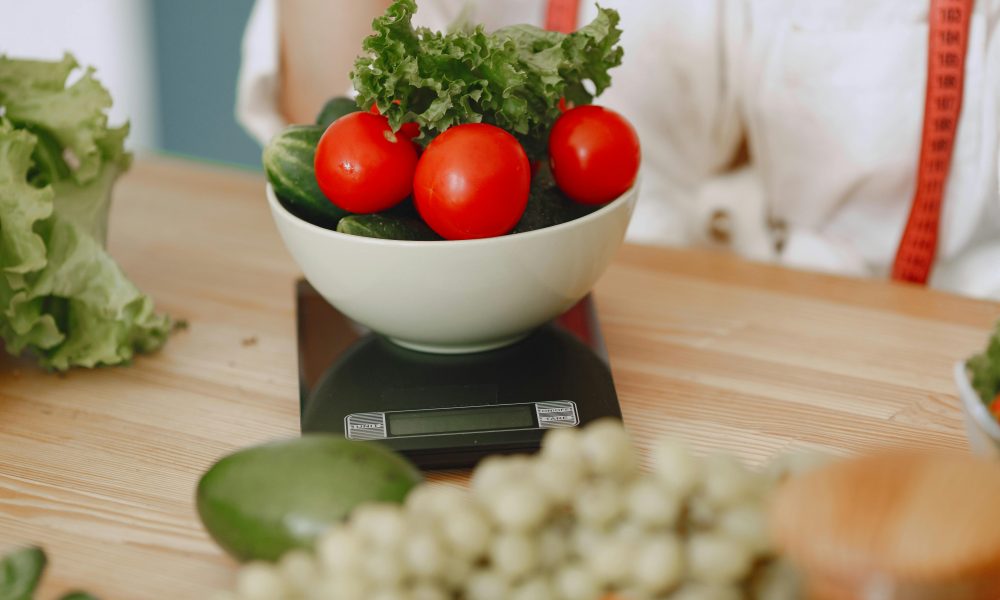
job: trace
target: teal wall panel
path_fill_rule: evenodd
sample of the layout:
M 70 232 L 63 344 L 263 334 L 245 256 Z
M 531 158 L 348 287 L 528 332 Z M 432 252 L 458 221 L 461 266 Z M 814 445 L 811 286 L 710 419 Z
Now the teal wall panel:
M 253 0 L 153 0 L 154 59 L 156 64 L 156 81 L 160 112 L 159 121 L 160 147 L 167 152 L 254 168 L 260 168 L 260 148 L 242 129 L 235 120 L 234 111 L 237 76 L 240 62 L 240 49 L 243 31 L 253 5 Z

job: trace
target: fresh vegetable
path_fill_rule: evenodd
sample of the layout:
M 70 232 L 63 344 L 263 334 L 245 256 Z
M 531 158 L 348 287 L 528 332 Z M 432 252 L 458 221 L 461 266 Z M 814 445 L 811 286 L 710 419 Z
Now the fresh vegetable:
M 47 559 L 43 549 L 36 547 L 30 547 L 14 551 L 0 558 L 0 600 L 32 600 L 47 564 Z M 61 600 L 98 600 L 93 596 L 83 592 L 71 592 L 61 597 Z
M 351 218 L 338 227 L 341 232 L 384 238 L 426 239 L 410 222 L 384 212 L 412 191 L 419 215 L 435 233 L 446 239 L 480 238 L 533 230 L 562 223 L 590 212 L 567 202 L 567 195 L 582 204 L 606 203 L 633 184 L 638 161 L 638 142 L 631 127 L 614 112 L 594 113 L 582 122 L 584 147 L 573 146 L 568 140 L 556 146 L 552 165 L 563 165 L 563 193 L 551 183 L 551 174 L 537 182 L 521 173 L 524 154 L 537 165 L 549 162 L 549 133 L 562 114 L 567 125 L 578 119 L 571 107 L 587 105 L 611 84 L 609 71 L 622 62 L 618 12 L 598 7 L 594 21 L 574 33 L 564 34 L 522 24 L 487 33 L 482 27 L 459 28 L 446 34 L 412 26 L 417 7 L 415 0 L 395 0 L 376 21 L 351 74 L 358 94 L 356 102 L 341 98 L 329 101 L 318 121 L 326 124 L 338 110 L 349 113 L 333 122 L 322 136 L 313 162 L 319 188 L 328 199 L 347 213 L 378 214 L 386 218 Z M 300 217 L 333 229 L 343 216 L 327 218 L 299 210 Z M 297 164 L 288 162 L 293 175 L 282 177 L 283 161 L 276 161 L 271 181 L 297 180 Z M 607 140 L 594 127 L 607 127 L 624 126 L 625 139 Z M 291 192 L 307 188 L 295 183 L 281 197 L 286 205 L 292 205 Z M 587 180 L 573 187 L 573 169 Z M 428 151 L 411 170 L 420 146 Z M 355 112 L 358 106 L 368 106 L 369 118 Z M 574 167 L 564 157 L 573 152 L 578 164 Z M 586 158 L 595 152 L 607 165 Z M 405 140 L 417 143 L 412 155 Z M 496 127 L 488 136 L 480 126 Z
M 559 102 L 562 97 L 574 105 L 588 104 L 612 83 L 608 71 L 621 63 L 619 16 L 615 10 L 599 8 L 597 17 L 589 24 L 570 34 L 547 31 L 528 25 L 518 25 L 487 33 L 481 27 L 444 33 L 413 27 L 412 19 L 417 7 L 415 0 L 397 0 L 373 24 L 374 32 L 363 41 L 363 53 L 355 63 L 352 77 L 361 107 L 375 103 L 396 131 L 406 122 L 417 122 L 425 138 L 431 138 L 456 125 L 481 122 L 496 125 L 517 135 L 533 158 L 544 156 L 549 128 L 560 114 Z M 591 82 L 594 93 L 589 92 L 586 83 Z
M 473 472 L 471 493 L 446 486 L 422 485 L 413 490 L 402 506 L 375 503 L 359 506 L 346 522 L 335 525 L 318 539 L 314 553 L 295 551 L 284 556 L 276 566 L 257 563 L 245 566 L 237 577 L 237 590 L 223 597 L 232 600 L 320 598 L 399 598 L 458 600 L 507 599 L 594 600 L 610 595 L 623 599 L 740 598 L 779 600 L 798 598 L 794 582 L 774 555 L 766 524 L 766 505 L 775 480 L 744 468 L 735 458 L 721 455 L 698 458 L 677 441 L 666 441 L 654 451 L 654 472 L 642 473 L 628 435 L 618 421 L 604 420 L 583 429 L 555 429 L 546 435 L 539 456 L 490 457 Z
M 330 99 L 321 110 L 316 119 L 316 124 L 320 126 L 325 130 L 331 123 L 343 116 L 360 110 L 355 100 L 347 97 L 340 96 Z
M 985 350 L 969 359 L 966 364 L 971 380 L 971 384 L 982 400 L 1000 420 L 1000 322 L 998 322 Z
M 557 188 L 548 165 L 541 165 L 532 178 L 529 197 L 525 211 L 520 220 L 511 233 L 520 233 L 558 225 L 578 218 L 596 210 L 600 206 L 580 204 L 569 199 Z
M 0 55 L 0 308 L 0 333 L 10 354 L 30 352 L 47 368 L 62 370 L 75 366 L 116 365 L 130 360 L 136 352 L 150 352 L 163 345 L 172 326 L 169 318 L 154 313 L 153 302 L 132 284 L 104 248 L 112 185 L 130 164 L 131 156 L 123 147 L 129 126 L 108 127 L 106 114 L 112 99 L 88 68 L 67 87 L 67 81 L 79 64 L 68 54 L 60 61 L 15 60 Z
M 354 213 L 373 213 L 388 209 L 402 201 L 411 194 L 417 158 L 416 149 L 410 141 L 391 132 L 386 117 L 365 112 L 357 112 L 343 116 L 330 125 L 319 140 L 315 156 L 315 172 L 319 187 L 328 199 L 342 209 Z
M 413 140 L 419 137 L 421 132 L 418 124 L 411 122 L 403 123 L 398 130 L 397 133 L 406 139 Z M 370 107 L 369 112 L 376 114 L 381 114 L 377 105 L 373 103 Z M 399 104 L 398 100 L 393 103 L 395 104 Z
M 382 214 L 354 215 L 341 219 L 337 225 L 336 231 L 352 235 L 384 239 L 419 241 L 424 240 L 438 240 L 442 239 L 419 218 L 397 216 L 383 213 Z
M 292 125 L 276 136 L 265 147 L 262 160 L 264 169 L 276 195 L 290 212 L 303 219 L 320 226 L 335 227 L 340 219 L 349 213 L 329 201 L 318 185 L 314 167 L 316 147 L 326 128 L 316 125 Z
M 607 108 L 592 105 L 578 107 L 567 111 L 558 119 L 552 129 L 548 143 L 551 169 L 559 188 L 575 201 L 585 204 L 603 204 L 615 199 L 629 189 L 633 184 L 637 175 L 640 162 L 640 148 L 638 136 L 630 123 L 619 114 Z
M 509 232 L 517 223 L 525 211 L 530 187 L 530 166 L 525 152 L 514 137 L 498 127 L 485 124 L 465 124 L 450 128 L 428 145 L 420 159 L 414 178 L 414 203 L 421 216 L 433 230 L 446 239 L 466 239 L 498 236 Z
M 420 473 L 406 460 L 381 445 L 355 442 L 333 435 L 307 435 L 297 439 L 268 444 L 239 451 L 220 460 L 201 478 L 197 491 L 197 508 L 206 530 L 226 551 L 239 560 L 275 560 L 291 548 L 311 548 L 317 535 L 347 516 L 352 509 L 362 502 L 401 502 L 413 486 L 421 480 Z
M 47 562 L 45 554 L 40 548 L 33 547 L 17 550 L 7 555 L 0 560 L 0 600 L 32 600 L 35 591 L 41 578 Z

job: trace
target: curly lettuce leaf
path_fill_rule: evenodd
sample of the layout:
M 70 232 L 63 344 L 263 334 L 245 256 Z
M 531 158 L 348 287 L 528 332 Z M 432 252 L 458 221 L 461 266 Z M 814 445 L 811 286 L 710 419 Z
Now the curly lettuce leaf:
M 0 121 L 0 270 L 12 285 L 24 286 L 24 275 L 45 267 L 45 242 L 34 230 L 34 223 L 52 216 L 53 208 L 53 192 L 50 188 L 37 189 L 27 182 L 26 175 L 32 165 L 31 157 L 37 140 L 29 131 L 15 130 L 7 121 Z
M 990 406 L 1000 394 L 1000 322 L 998 322 L 985 350 L 969 359 L 966 364 L 971 378 L 971 384 L 986 405 Z
M 75 58 L 67 52 L 60 61 L 53 61 L 18 59 L 13 59 L 6 56 L 0 56 L 0 89 L 20 95 L 34 91 L 60 91 L 65 87 L 65 83 L 69 76 L 79 65 Z
M 420 124 L 424 139 L 432 138 L 453 125 L 486 121 L 516 134 L 532 156 L 543 151 L 548 131 L 559 114 L 558 103 L 562 97 L 576 104 L 588 104 L 611 84 L 609 70 L 622 62 L 617 11 L 599 8 L 596 20 L 572 34 L 561 34 L 522 24 L 488 33 L 481 27 L 441 33 L 411 25 L 416 8 L 415 0 L 397 0 L 373 24 L 373 33 L 363 41 L 364 54 L 357 59 L 352 75 L 360 107 L 375 103 L 396 130 L 406 121 Z M 586 87 L 589 80 L 593 93 Z
M 114 365 L 130 360 L 135 352 L 151 351 L 163 344 L 171 328 L 170 318 L 154 313 L 152 301 L 132 284 L 104 248 L 112 185 L 130 165 L 131 156 L 123 146 L 129 127 L 108 128 L 103 108 L 95 118 L 95 107 L 105 106 L 106 90 L 78 84 L 90 80 L 89 72 L 66 90 L 75 90 L 81 105 L 65 114 L 67 102 L 58 92 L 76 63 L 70 56 L 61 62 L 22 61 L 0 58 L 0 106 L 7 112 L 0 120 L 0 332 L 10 353 L 32 352 L 44 367 L 62 370 L 75 366 Z M 93 148 L 93 168 L 63 160 L 67 150 L 79 159 L 72 145 L 83 140 Z M 8 98 L 15 97 L 34 111 L 31 121 L 9 118 Z M 68 138 L 60 133 L 58 126 L 74 131 Z M 40 98 L 52 100 L 47 106 Z
M 63 218 L 69 220 L 93 237 L 104 247 L 106 243 L 108 216 L 111 204 L 110 191 L 117 178 L 127 170 L 131 164 L 132 156 L 124 150 L 124 142 L 129 130 L 128 124 L 119 127 L 107 129 L 102 137 L 96 141 L 104 162 L 95 177 L 83 185 L 73 178 L 54 179 L 51 184 L 55 192 L 55 212 Z
M 41 61 L 23 61 L 0 57 L 0 105 L 4 106 L 6 117 L 17 125 L 40 128 L 50 133 L 69 154 L 71 161 L 78 164 L 72 172 L 72 178 L 83 185 L 96 177 L 104 160 L 98 143 L 106 134 L 108 128 L 106 111 L 112 106 L 111 94 L 93 77 L 93 69 L 87 68 L 83 75 L 70 86 L 64 86 L 68 76 L 77 66 L 75 59 L 68 55 L 62 61 L 53 63 Z

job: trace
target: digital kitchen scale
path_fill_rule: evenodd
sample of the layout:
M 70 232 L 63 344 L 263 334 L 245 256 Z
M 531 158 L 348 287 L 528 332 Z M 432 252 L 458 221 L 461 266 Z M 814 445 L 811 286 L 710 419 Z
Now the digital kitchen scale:
M 430 354 L 406 349 L 353 323 L 325 301 L 305 280 L 297 283 L 301 432 L 335 432 L 358 442 L 378 441 L 404 454 L 422 469 L 469 467 L 485 456 L 497 453 L 520 453 L 536 451 L 545 432 L 551 428 L 579 426 L 604 416 L 622 418 L 591 296 L 521 341 L 507 347 L 478 353 L 454 355 Z

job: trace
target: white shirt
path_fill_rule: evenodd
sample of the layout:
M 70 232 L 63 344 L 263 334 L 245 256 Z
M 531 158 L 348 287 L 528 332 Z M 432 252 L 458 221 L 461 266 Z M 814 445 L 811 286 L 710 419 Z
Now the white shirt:
M 612 72 L 614 85 L 596 102 L 616 109 L 632 121 L 641 138 L 643 156 L 641 196 L 628 234 L 632 242 L 726 246 L 746 257 L 796 267 L 860 276 L 888 278 L 914 193 L 922 123 L 928 35 L 927 0 L 809 0 L 603 0 L 602 5 L 620 11 L 625 53 L 623 65 Z M 1000 0 L 977 1 L 969 35 L 963 104 L 942 213 L 937 257 L 930 284 L 969 295 L 1000 299 L 1000 200 L 997 171 L 1000 104 Z M 276 111 L 277 51 L 273 0 L 258 0 L 245 40 L 238 111 L 244 124 L 262 142 L 282 127 Z M 462 13 L 490 29 L 522 22 L 542 24 L 546 0 L 420 0 L 416 23 L 441 30 Z M 593 18 L 597 8 L 582 2 L 581 25 Z M 733 161 L 742 152 L 749 160 Z

